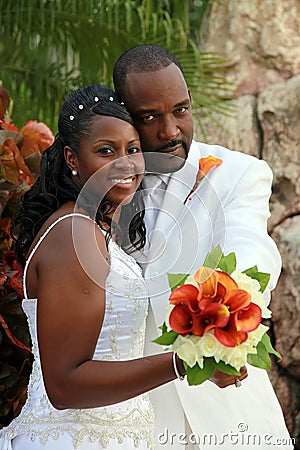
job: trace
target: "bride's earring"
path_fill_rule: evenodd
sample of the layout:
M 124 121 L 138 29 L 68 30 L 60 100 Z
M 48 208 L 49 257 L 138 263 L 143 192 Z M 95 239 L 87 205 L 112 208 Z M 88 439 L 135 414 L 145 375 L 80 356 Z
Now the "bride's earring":
M 72 171 L 72 175 L 74 176 L 78 175 L 78 173 L 74 168 Z

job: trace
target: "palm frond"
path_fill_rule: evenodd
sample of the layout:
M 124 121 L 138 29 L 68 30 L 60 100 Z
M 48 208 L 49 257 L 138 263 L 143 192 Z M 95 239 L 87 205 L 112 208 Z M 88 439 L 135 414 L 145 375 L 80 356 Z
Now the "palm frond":
M 127 49 L 141 43 L 155 43 L 169 48 L 181 61 L 190 88 L 192 92 L 195 107 L 205 113 L 205 110 L 220 112 L 224 107 L 224 99 L 230 96 L 230 85 L 223 80 L 222 73 L 226 68 L 226 62 L 218 55 L 199 52 L 199 44 L 192 34 L 190 18 L 191 13 L 198 14 L 198 22 L 202 21 L 204 12 L 214 0 L 208 0 L 198 3 L 191 0 L 184 2 L 177 0 L 170 1 L 144 0 L 0 0 L 0 50 L 1 70 L 0 79 L 14 100 L 13 118 L 17 126 L 22 126 L 26 120 L 34 118 L 44 121 L 55 130 L 56 118 L 63 98 L 73 89 L 81 85 L 98 82 L 112 86 L 112 73 L 114 61 Z

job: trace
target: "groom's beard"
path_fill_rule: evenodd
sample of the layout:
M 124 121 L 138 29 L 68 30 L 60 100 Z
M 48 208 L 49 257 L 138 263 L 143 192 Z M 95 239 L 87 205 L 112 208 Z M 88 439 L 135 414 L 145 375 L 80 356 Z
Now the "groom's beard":
M 146 172 L 157 173 L 168 173 L 175 172 L 181 169 L 184 165 L 188 156 L 188 152 L 187 143 L 183 140 L 175 140 L 157 148 L 153 151 L 144 152 L 145 164 L 146 168 Z

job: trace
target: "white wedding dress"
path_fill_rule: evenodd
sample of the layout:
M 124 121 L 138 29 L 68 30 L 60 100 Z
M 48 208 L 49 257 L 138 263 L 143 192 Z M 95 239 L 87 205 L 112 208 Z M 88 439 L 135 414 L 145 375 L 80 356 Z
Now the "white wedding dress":
M 0 431 L 0 450 L 94 450 L 107 449 L 111 450 L 154 449 L 154 413 L 147 394 L 111 406 L 89 409 L 77 409 L 57 410 L 51 405 L 45 390 L 41 369 L 37 338 L 36 319 L 37 299 L 28 299 L 26 292 L 26 272 L 30 259 L 45 236 L 59 221 L 72 215 L 62 217 L 52 224 L 39 240 L 27 261 L 24 273 L 24 295 L 23 308 L 27 316 L 33 345 L 34 361 L 28 389 L 28 398 L 19 416 L 12 421 L 9 426 Z M 139 358 L 143 356 L 144 349 L 146 318 L 148 310 L 148 299 L 146 286 L 139 267 L 133 258 L 129 256 L 111 239 L 108 247 L 111 263 L 106 282 L 106 306 L 104 320 L 94 355 L 95 360 L 115 361 Z M 82 215 L 73 213 L 72 216 Z

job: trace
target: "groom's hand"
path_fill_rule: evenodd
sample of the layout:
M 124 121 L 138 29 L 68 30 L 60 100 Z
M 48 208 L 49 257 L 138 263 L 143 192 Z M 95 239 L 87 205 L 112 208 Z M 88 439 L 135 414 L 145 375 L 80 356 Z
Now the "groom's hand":
M 241 375 L 237 377 L 227 374 L 217 369 L 216 368 L 210 380 L 212 382 L 221 388 L 224 388 L 228 386 L 236 384 L 236 382 L 237 378 L 241 381 L 245 379 L 248 375 L 246 366 L 243 366 L 240 370 Z

